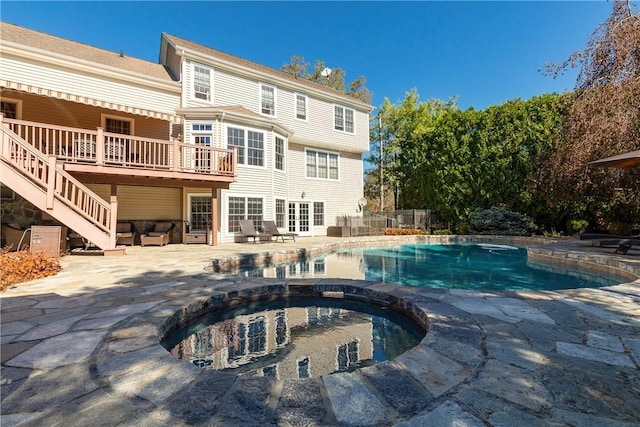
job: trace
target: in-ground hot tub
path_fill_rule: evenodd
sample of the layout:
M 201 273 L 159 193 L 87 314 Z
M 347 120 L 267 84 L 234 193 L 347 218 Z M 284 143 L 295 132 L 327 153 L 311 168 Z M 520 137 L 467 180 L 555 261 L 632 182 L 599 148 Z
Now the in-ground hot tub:
M 393 310 L 360 301 L 341 298 L 303 297 L 298 296 L 268 300 L 252 301 L 227 309 L 208 311 L 167 335 L 161 344 L 180 360 L 186 360 L 200 367 L 242 374 L 273 377 L 277 379 L 316 378 L 338 372 L 347 372 L 379 362 L 391 360 L 420 343 L 426 332 L 423 326 Z

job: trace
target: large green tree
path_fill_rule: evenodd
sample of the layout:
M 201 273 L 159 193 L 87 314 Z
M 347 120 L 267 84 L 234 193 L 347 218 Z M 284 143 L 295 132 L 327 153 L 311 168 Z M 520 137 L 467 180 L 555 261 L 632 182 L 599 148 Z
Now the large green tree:
M 384 145 L 382 164 L 384 185 L 396 190 L 398 208 L 435 209 L 443 219 L 462 223 L 474 209 L 499 206 L 526 213 L 545 211 L 535 206 L 543 200 L 537 194 L 540 188 L 535 181 L 537 172 L 558 145 L 568 104 L 567 96 L 545 95 L 525 101 L 515 100 L 480 111 L 469 109 L 462 111 L 456 106 L 455 99 L 450 101 L 432 100 L 420 103 L 417 91 L 408 92 L 403 101 L 394 106 L 386 99 L 379 112 L 383 127 L 373 126 L 371 140 L 377 143 L 381 138 Z M 369 160 L 374 166 L 370 174 L 373 179 L 379 174 L 379 146 L 373 146 Z

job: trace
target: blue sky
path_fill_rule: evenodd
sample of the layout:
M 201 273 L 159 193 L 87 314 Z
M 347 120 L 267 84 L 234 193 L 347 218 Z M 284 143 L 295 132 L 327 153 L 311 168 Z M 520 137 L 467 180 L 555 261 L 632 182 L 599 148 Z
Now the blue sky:
M 408 2 L 204 2 L 139 1 L 17 2 L 2 0 L 0 17 L 4 21 L 109 50 L 157 62 L 161 32 L 165 32 L 275 68 L 290 60 L 291 55 L 303 55 L 308 63 L 320 58 L 330 67 L 340 67 L 346 70 L 346 83 L 361 75 L 367 76 L 367 87 L 374 93 L 373 105 L 380 106 L 386 96 L 394 103 L 403 99 L 407 91 L 417 87 L 421 100 L 436 98 L 445 100 L 457 95 L 459 107 L 482 109 L 515 98 L 527 99 L 546 92 L 561 92 L 574 88 L 576 72 L 572 72 L 557 81 L 538 72 L 545 63 L 562 61 L 574 51 L 584 48 L 591 33 L 611 14 L 612 2 L 588 1 Z

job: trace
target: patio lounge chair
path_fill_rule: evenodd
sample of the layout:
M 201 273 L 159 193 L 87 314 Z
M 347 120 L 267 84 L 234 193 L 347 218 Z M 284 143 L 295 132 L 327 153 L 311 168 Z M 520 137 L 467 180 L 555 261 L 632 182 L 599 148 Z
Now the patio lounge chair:
M 174 228 L 175 228 L 175 224 L 170 222 L 156 222 L 153 227 L 146 232 L 140 236 L 141 246 L 152 245 L 158 245 L 163 246 L 168 244 L 170 240 L 170 235 Z
M 116 244 L 133 246 L 135 241 L 136 234 L 136 230 L 134 224 L 130 222 L 118 222 L 116 228 Z
M 283 243 L 286 238 L 291 238 L 295 243 L 295 238 L 299 234 L 292 232 L 280 232 L 277 227 L 275 221 L 263 221 L 263 227 L 266 233 L 270 234 L 276 238 L 276 243 L 278 240 L 278 238 L 282 238 Z
M 255 227 L 252 220 L 239 220 L 239 223 L 241 231 L 240 235 L 241 239 L 248 238 L 246 239 L 253 238 L 253 242 L 256 243 L 256 238 L 258 238 L 261 242 L 262 240 L 271 241 L 272 234 L 266 233 L 258 233 L 255 229 Z
M 620 241 L 620 242 L 617 249 L 616 248 L 615 253 L 620 254 L 626 254 L 633 246 L 638 247 L 639 250 L 640 248 L 640 239 L 628 239 Z

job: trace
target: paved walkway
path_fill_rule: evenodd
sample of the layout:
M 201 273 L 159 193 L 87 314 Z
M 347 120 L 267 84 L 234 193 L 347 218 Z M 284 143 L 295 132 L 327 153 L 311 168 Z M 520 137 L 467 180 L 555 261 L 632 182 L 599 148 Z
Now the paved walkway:
M 277 244 L 227 244 L 216 247 L 179 245 L 128 248 L 126 257 L 64 257 L 63 270 L 56 276 L 24 284 L 0 294 L 1 322 L 1 426 L 80 426 L 249 425 L 546 426 L 638 426 L 640 410 L 640 280 L 607 288 L 540 292 L 485 292 L 421 289 L 342 279 L 297 279 L 213 278 L 204 268 L 240 259 L 290 257 L 317 253 L 336 246 L 379 244 L 380 238 L 351 239 L 312 238 Z M 157 343 L 160 334 L 205 306 L 224 306 L 228 300 L 277 294 L 292 295 L 331 291 L 385 302 L 428 323 L 428 332 L 421 344 L 392 361 L 345 373 L 310 379 L 277 381 L 264 377 L 247 377 L 200 369 L 189 363 L 175 360 Z M 597 264 L 602 268 L 620 267 L 640 275 L 640 255 L 612 256 L 613 249 L 590 248 L 568 240 L 531 251 L 568 262 L 579 260 Z

